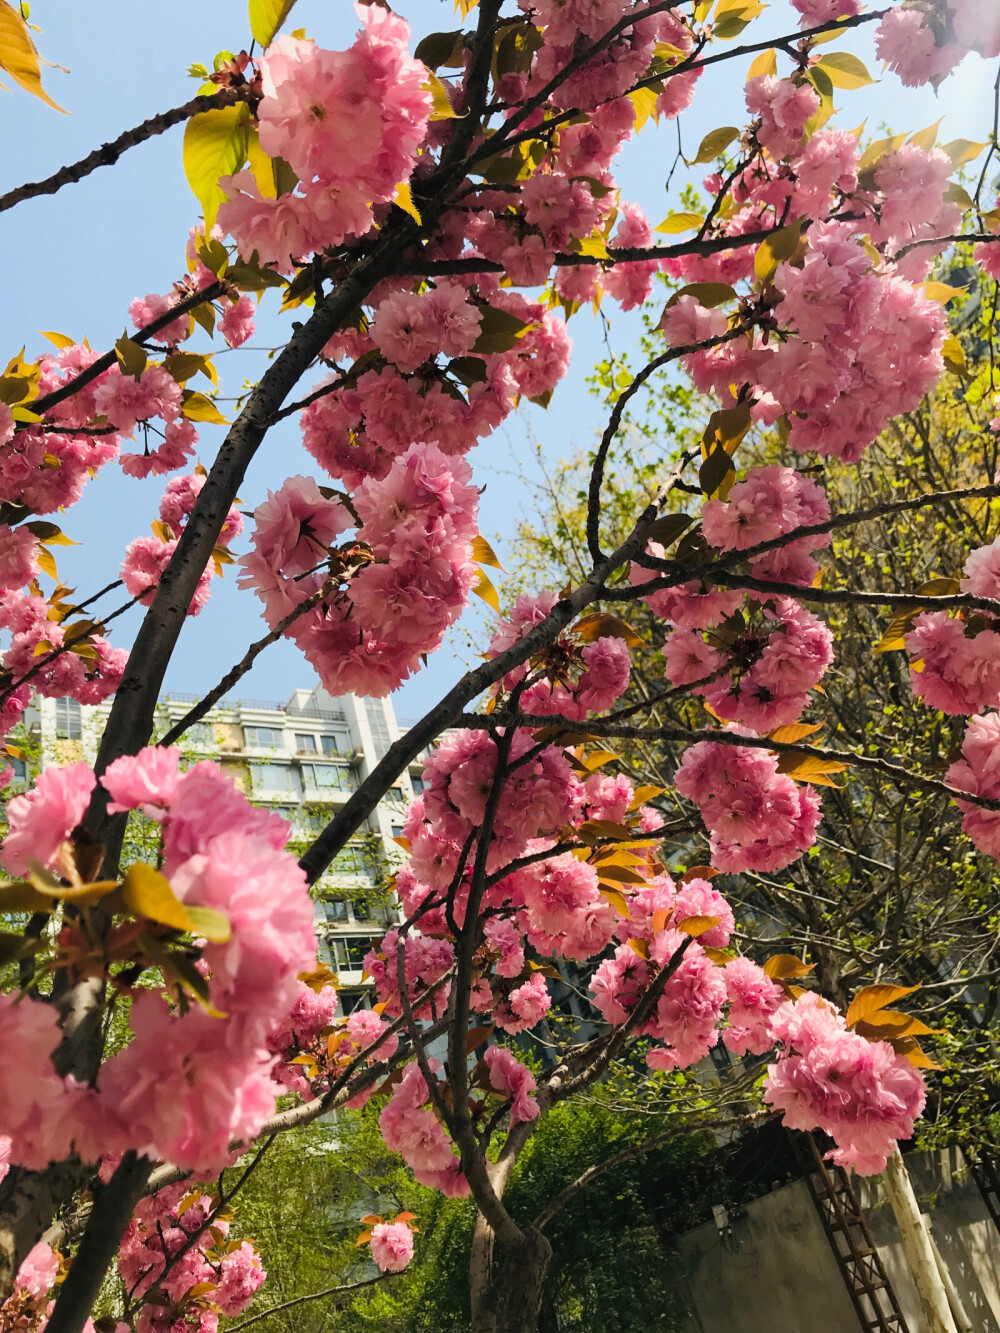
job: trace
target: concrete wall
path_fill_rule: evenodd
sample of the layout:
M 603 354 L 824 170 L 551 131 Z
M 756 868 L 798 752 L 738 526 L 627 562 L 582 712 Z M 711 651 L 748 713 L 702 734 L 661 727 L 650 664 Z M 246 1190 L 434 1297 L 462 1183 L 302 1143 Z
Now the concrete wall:
M 685 1280 L 689 1317 L 683 1333 L 859 1333 L 861 1326 L 805 1183 L 796 1180 L 749 1204 L 745 1215 L 732 1223 L 731 1235 L 721 1237 L 715 1223 L 708 1223 L 679 1238 L 678 1253 Z M 949 1268 L 976 1333 L 1000 1333 L 1000 1236 L 957 1150 L 906 1157 L 921 1208 L 931 1216 L 933 1234 Z M 927 1333 L 913 1282 L 906 1266 L 893 1216 L 878 1181 L 854 1181 L 881 1259 L 911 1333 Z

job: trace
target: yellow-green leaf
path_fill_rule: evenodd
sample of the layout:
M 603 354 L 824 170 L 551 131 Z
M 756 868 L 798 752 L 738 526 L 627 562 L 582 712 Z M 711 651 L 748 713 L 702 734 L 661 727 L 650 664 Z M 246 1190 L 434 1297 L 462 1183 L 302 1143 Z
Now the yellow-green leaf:
M 436 74 L 429 70 L 421 86 L 424 91 L 430 92 L 432 101 L 430 121 L 453 118 L 460 118 L 458 113 L 452 105 L 447 86 Z
M 483 536 L 478 536 L 473 539 L 472 548 L 472 558 L 480 565 L 485 564 L 502 571 L 503 567 L 488 541 Z
M 248 108 L 241 103 L 230 107 L 218 108 L 192 116 L 185 129 L 183 148 L 183 166 L 189 185 L 201 205 L 207 232 L 214 225 L 219 206 L 227 197 L 219 184 L 220 177 L 236 173 L 246 164 L 249 151 Z
M 767 734 L 767 738 L 782 744 L 793 744 L 821 730 L 824 724 L 812 724 L 798 723 L 776 728 Z
M 748 81 L 754 78 L 769 75 L 774 77 L 777 73 L 777 58 L 776 49 L 772 48 L 756 56 L 749 68 L 747 76 Z
M 700 282 L 686 285 L 674 293 L 667 302 L 665 309 L 670 309 L 684 296 L 691 296 L 701 305 L 708 308 L 713 308 L 729 300 L 737 299 L 738 294 L 733 287 L 725 283 L 713 282 Z
M 924 151 L 930 151 L 935 145 L 937 141 L 938 131 L 943 118 L 939 118 L 934 124 L 912 134 L 908 141 Z
M 231 937 L 231 927 L 228 919 L 223 913 L 208 907 L 192 905 L 186 908 L 191 930 L 213 943 L 226 943 Z
M 213 401 L 204 395 L 195 391 L 185 390 L 182 405 L 182 413 L 187 419 L 215 424 L 228 424 L 227 419 L 221 414 Z
M 943 145 L 943 150 L 951 160 L 953 169 L 973 160 L 984 150 L 989 147 L 989 141 L 977 142 L 959 138 Z
M 944 303 L 961 294 L 967 289 L 963 287 L 954 287 L 942 282 L 934 281 L 928 281 L 923 284 L 924 293 L 929 299 Z
M 869 73 L 863 62 L 851 53 L 838 51 L 829 53 L 818 62 L 818 67 L 823 69 L 835 87 L 847 89 L 856 89 L 876 82 Z
M 254 40 L 264 49 L 268 46 L 282 25 L 295 4 L 295 0 L 249 0 L 249 23 Z
M 66 335 L 52 331 L 42 331 L 42 336 L 54 344 L 57 348 L 62 349 L 75 345 L 76 340 Z
M 480 568 L 477 581 L 472 588 L 472 592 L 481 598 L 500 615 L 500 605 L 497 590 L 483 570 Z
M 607 244 L 605 238 L 599 231 L 595 231 L 592 235 L 582 240 L 576 241 L 573 245 L 574 252 L 585 256 L 597 258 L 609 258 Z
M 964 375 L 967 371 L 967 365 L 965 355 L 961 343 L 955 334 L 948 334 L 945 338 L 942 345 L 942 355 L 948 369 L 959 375 Z
M 653 88 L 640 88 L 632 91 L 628 95 L 635 108 L 634 119 L 634 128 L 638 133 L 651 117 L 657 117 L 657 109 L 658 94 Z
M 700 213 L 690 212 L 673 213 L 657 226 L 654 231 L 658 233 L 669 234 L 674 234 L 699 228 L 704 221 L 704 215 Z
M 147 365 L 147 352 L 124 332 L 115 345 L 116 358 L 123 374 L 130 376 L 138 380 Z
M 740 132 L 738 128 L 733 126 L 723 126 L 709 132 L 700 143 L 696 156 L 689 165 L 712 162 L 739 136 Z
M 754 262 L 755 275 L 763 282 L 768 282 L 777 270 L 779 264 L 793 255 L 800 241 L 802 222 L 799 218 L 795 223 L 781 229 L 763 241 L 758 248 Z
M 229 922 L 222 913 L 203 907 L 188 907 L 176 897 L 167 879 L 152 867 L 142 863 L 135 863 L 126 872 L 122 895 L 125 904 L 135 914 L 177 930 L 199 934 L 213 942 L 224 943 L 230 938 Z
M 0 68 L 25 90 L 63 114 L 69 114 L 46 93 L 41 82 L 39 58 L 26 23 L 17 9 L 5 0 L 0 0 Z
M 403 181 L 396 187 L 393 202 L 415 220 L 418 225 L 422 224 L 421 215 L 413 200 L 411 188 L 408 181 Z

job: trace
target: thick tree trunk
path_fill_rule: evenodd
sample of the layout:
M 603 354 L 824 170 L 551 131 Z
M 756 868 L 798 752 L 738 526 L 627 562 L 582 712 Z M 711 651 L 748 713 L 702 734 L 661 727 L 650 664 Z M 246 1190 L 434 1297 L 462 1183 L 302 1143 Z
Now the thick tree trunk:
M 516 1251 L 506 1250 L 497 1246 L 492 1229 L 482 1216 L 478 1213 L 473 1240 L 470 1268 L 470 1286 L 472 1321 L 472 1333 L 539 1333 L 539 1315 L 543 1300 L 545 1281 L 552 1255 L 552 1247 L 544 1234 L 533 1228 L 525 1228 L 523 1245 Z

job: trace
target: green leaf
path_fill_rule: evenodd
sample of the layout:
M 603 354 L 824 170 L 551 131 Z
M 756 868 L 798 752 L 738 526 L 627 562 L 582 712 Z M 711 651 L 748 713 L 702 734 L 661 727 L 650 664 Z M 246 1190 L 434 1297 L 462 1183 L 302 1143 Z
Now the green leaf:
M 416 46 L 414 54 L 427 68 L 433 71 L 442 66 L 447 67 L 461 68 L 463 63 L 464 41 L 464 33 L 460 30 L 451 32 L 437 32 L 428 34 Z
M 206 230 L 213 227 L 220 205 L 227 197 L 219 185 L 220 177 L 236 173 L 247 163 L 249 148 L 248 109 L 241 103 L 230 107 L 218 108 L 195 115 L 188 122 L 184 133 L 183 160 L 185 175 L 192 190 L 202 207 Z
M 500 353 L 510 350 L 527 331 L 532 326 L 519 317 L 499 308 L 485 305 L 482 310 L 479 336 L 471 351 L 480 355 Z
M 665 548 L 669 547 L 694 521 L 690 515 L 679 513 L 672 513 L 664 515 L 653 522 L 646 531 L 646 536 L 648 540 L 656 542 Z
M 249 19 L 251 31 L 254 39 L 262 48 L 267 48 L 295 4 L 295 0 L 249 0 Z
M 689 230 L 694 230 L 700 227 L 704 221 L 704 214 L 692 212 L 681 212 L 670 215 L 653 230 L 658 233 L 674 234 Z
M 122 373 L 138 380 L 147 365 L 147 354 L 145 349 L 128 337 L 127 333 L 123 333 L 115 345 L 115 353 Z
M 710 129 L 697 148 L 696 156 L 688 163 L 689 167 L 694 167 L 699 163 L 713 163 L 719 155 L 727 149 L 734 139 L 739 139 L 740 132 L 735 125 L 720 125 L 719 129 Z
M 677 303 L 682 296 L 690 296 L 697 300 L 699 304 L 707 308 L 713 308 L 729 300 L 737 299 L 738 294 L 733 287 L 727 284 L 714 282 L 702 282 L 689 284 L 675 292 L 668 301 L 665 309 L 669 309 Z
M 871 76 L 863 62 L 851 53 L 838 51 L 829 53 L 822 58 L 813 69 L 822 68 L 835 88 L 856 89 L 877 82 Z
M 212 400 L 203 394 L 190 390 L 185 390 L 183 397 L 181 410 L 183 416 L 190 420 L 218 424 L 228 424 L 227 420 L 220 412 Z
M 134 914 L 177 930 L 199 934 L 213 942 L 224 943 L 230 938 L 231 931 L 227 917 L 211 908 L 195 906 L 188 907 L 176 897 L 167 879 L 152 867 L 142 863 L 134 863 L 126 873 L 122 894 L 125 904 Z
M 985 149 L 989 147 L 989 142 L 976 142 L 963 139 L 956 139 L 942 146 L 945 153 L 950 157 L 953 169 L 973 160 Z
M 799 243 L 803 220 L 798 218 L 795 223 L 781 229 L 763 241 L 759 247 L 754 262 L 755 275 L 763 282 L 770 281 L 781 262 L 791 257 Z
M 775 49 L 771 48 L 757 56 L 750 65 L 747 76 L 748 81 L 757 77 L 767 75 L 775 76 L 777 72 L 777 58 Z

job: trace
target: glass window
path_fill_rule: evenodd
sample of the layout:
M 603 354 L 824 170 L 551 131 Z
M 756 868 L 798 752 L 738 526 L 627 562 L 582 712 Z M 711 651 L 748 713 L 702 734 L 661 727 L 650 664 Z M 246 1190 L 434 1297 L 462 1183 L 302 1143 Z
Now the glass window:
M 419 776 L 411 776 L 411 783 L 415 795 L 421 794 L 425 788 L 425 784 L 423 778 Z
M 304 764 L 302 769 L 304 782 L 308 786 L 320 790 L 349 791 L 354 790 L 355 784 L 352 771 L 345 766 L 330 764 Z
M 199 722 L 188 727 L 181 740 L 199 748 L 214 748 L 215 742 L 214 727 L 211 723 Z
M 367 935 L 357 936 L 328 936 L 325 942 L 331 956 L 330 966 L 336 971 L 363 971 L 365 954 L 378 945 L 379 937 Z
M 350 754 L 353 750 L 350 735 L 347 731 L 338 731 L 333 734 L 324 734 L 320 738 L 323 753 L 327 755 Z
M 304 734 L 295 734 L 295 740 L 296 750 L 301 753 L 317 753 L 317 748 L 316 737 L 310 733 Z
M 80 739 L 82 734 L 82 713 L 80 704 L 75 699 L 67 698 L 58 698 L 56 702 L 56 739 Z
M 297 771 L 291 764 L 271 763 L 267 763 L 253 766 L 252 770 L 254 790 L 262 791 L 295 791 L 299 789 L 299 780 Z
M 244 733 L 246 745 L 253 748 L 278 749 L 282 744 L 282 734 L 280 730 L 263 727 L 244 727 Z
M 368 868 L 363 852 L 358 848 L 347 847 L 338 853 L 331 862 L 330 869 L 332 873 L 344 875 L 362 875 L 367 873 Z
M 327 922 L 334 923 L 342 923 L 348 920 L 348 904 L 342 900 L 328 900 L 318 904 L 319 911 Z

